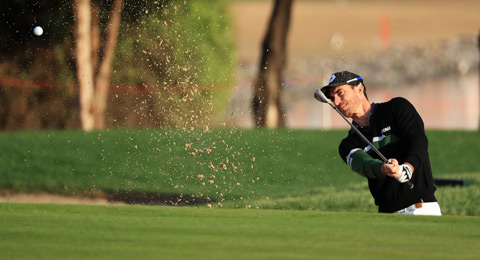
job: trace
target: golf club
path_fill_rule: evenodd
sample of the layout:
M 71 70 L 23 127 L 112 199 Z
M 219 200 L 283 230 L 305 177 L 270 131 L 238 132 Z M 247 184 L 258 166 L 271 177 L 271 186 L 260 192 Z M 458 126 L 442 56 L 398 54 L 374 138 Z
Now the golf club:
M 323 103 L 328 103 L 334 110 L 340 114 L 343 118 L 352 128 L 372 149 L 383 161 L 383 162 L 388 164 L 390 163 L 386 157 L 364 136 L 348 119 L 343 113 L 339 110 L 338 109 L 332 101 L 325 96 L 325 95 L 321 90 L 317 89 L 314 94 L 315 99 Z M 404 182 L 409 186 L 409 189 L 411 189 L 415 186 L 409 181 L 406 181 L 408 182 Z

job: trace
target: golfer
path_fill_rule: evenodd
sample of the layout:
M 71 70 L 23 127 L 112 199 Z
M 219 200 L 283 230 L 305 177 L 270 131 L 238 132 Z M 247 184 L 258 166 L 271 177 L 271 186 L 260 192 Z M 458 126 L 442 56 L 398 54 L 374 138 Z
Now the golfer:
M 347 137 L 342 140 L 339 147 L 340 156 L 352 170 L 368 179 L 369 188 L 379 212 L 420 215 L 441 215 L 441 209 L 434 195 L 435 190 L 428 152 L 428 141 L 426 136 L 422 119 L 412 104 L 404 98 L 396 97 L 385 103 L 370 103 L 367 96 L 366 89 L 362 77 L 351 72 L 345 71 L 334 73 L 331 77 L 328 84 L 320 89 L 345 116 L 352 119 L 354 124 L 380 151 L 387 158 L 390 163 L 384 163 L 372 149 L 353 130 L 349 131 Z M 409 181 L 415 186 L 411 189 L 404 183 Z

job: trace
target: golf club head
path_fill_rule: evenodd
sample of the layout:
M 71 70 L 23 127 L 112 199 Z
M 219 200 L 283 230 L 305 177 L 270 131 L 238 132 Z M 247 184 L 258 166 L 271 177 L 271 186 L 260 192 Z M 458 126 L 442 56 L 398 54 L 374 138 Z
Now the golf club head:
M 321 102 L 324 103 L 329 103 L 329 100 L 321 90 L 317 89 L 316 90 L 314 94 L 315 99 L 316 99 Z

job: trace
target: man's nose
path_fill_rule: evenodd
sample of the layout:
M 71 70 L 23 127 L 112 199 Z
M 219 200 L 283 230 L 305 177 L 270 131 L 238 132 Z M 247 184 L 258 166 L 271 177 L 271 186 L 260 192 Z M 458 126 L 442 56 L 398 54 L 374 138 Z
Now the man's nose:
M 341 101 L 339 97 L 337 95 L 333 95 L 333 101 L 336 107 L 337 106 L 339 105 Z

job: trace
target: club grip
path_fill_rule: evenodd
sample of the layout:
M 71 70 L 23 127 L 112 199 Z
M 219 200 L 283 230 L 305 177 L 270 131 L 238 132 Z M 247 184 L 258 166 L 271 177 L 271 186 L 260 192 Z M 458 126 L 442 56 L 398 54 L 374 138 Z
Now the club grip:
M 408 185 L 409 189 L 413 189 L 414 188 L 414 184 L 409 181 L 406 181 L 408 182 L 404 182 Z
M 405 184 L 408 185 L 409 189 L 413 189 L 414 188 L 414 184 L 409 181 L 406 181 Z M 384 158 L 384 162 L 388 164 L 392 164 L 391 163 L 389 160 L 385 159 Z

